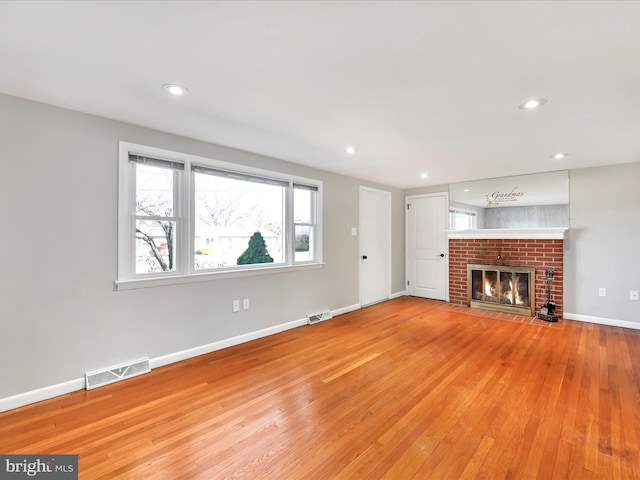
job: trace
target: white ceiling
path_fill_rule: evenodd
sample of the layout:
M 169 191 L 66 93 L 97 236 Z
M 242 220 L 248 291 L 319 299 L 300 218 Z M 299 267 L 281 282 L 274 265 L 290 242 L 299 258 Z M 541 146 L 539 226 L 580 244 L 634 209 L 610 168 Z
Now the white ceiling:
M 563 169 L 640 161 L 640 1 L 467 1 L 463 2 L 377 1 L 260 1 L 225 2 L 147 1 L 60 2 L 0 1 L 0 92 L 264 154 L 402 188 Z M 160 87 L 167 82 L 188 86 L 190 95 L 171 99 Z M 517 106 L 531 97 L 545 97 L 549 104 L 536 111 L 522 111 Z M 558 150 L 571 154 L 560 162 L 549 157 Z M 349 157 L 344 150 L 347 145 L 356 145 L 358 153 Z

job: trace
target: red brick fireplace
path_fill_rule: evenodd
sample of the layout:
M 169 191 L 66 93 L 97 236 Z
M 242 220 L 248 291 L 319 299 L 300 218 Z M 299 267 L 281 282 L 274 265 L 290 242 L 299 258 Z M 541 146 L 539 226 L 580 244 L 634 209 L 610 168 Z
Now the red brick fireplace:
M 556 306 L 555 313 L 562 317 L 563 311 L 563 240 L 556 238 L 535 238 L 531 239 L 523 238 L 472 238 L 454 234 L 449 237 L 449 289 L 450 303 L 469 306 L 467 284 L 467 264 L 487 264 L 535 267 L 535 312 L 547 302 L 547 289 L 545 281 L 545 269 L 550 268 L 554 270 L 554 275 L 551 292 L 552 300 Z M 464 238 L 454 238 L 459 236 Z

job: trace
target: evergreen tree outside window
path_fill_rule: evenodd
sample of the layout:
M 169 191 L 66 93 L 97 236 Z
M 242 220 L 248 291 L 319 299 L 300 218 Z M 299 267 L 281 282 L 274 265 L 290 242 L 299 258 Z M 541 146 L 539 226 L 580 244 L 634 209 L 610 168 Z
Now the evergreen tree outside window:
M 242 255 L 237 260 L 237 265 L 242 265 L 266 263 L 273 263 L 273 259 L 269 254 L 263 237 L 260 232 L 255 232 L 252 236 L 249 241 L 248 247 Z

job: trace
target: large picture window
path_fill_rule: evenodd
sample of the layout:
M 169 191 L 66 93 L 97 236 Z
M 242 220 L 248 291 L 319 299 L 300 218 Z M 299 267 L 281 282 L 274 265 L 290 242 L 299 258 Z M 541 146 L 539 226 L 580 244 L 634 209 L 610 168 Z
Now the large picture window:
M 120 142 L 119 249 L 118 284 L 168 278 L 201 277 L 206 273 L 220 274 L 238 272 L 254 272 L 260 269 L 281 268 L 320 264 L 322 258 L 320 229 L 322 183 L 318 181 L 137 145 Z
M 285 238 L 285 220 L 286 193 L 290 182 L 229 172 L 204 166 L 192 165 L 194 179 L 194 220 L 195 232 L 194 241 L 196 270 L 209 270 L 239 265 L 250 265 L 256 263 L 286 263 Z M 261 258 L 254 245 L 261 238 L 264 242 L 264 251 Z M 251 245 L 251 255 L 240 258 L 249 247 L 250 240 L 257 232 L 259 236 Z

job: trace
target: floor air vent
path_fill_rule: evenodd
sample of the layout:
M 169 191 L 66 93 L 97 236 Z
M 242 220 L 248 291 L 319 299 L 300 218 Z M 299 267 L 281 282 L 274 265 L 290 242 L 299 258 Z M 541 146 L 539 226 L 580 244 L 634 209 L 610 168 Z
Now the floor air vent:
M 327 320 L 332 318 L 332 312 L 327 310 L 323 312 L 309 315 L 307 316 L 308 320 L 308 324 L 314 324 L 322 321 Z
M 109 367 L 106 369 L 85 373 L 86 383 L 86 389 L 88 390 L 92 389 L 146 373 L 151 371 L 148 357 L 130 363 Z

